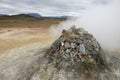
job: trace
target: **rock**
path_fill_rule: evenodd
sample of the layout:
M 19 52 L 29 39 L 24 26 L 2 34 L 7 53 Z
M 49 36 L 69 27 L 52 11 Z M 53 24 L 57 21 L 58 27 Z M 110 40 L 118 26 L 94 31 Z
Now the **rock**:
M 76 36 L 75 32 L 71 32 L 69 35 L 69 38 L 72 39 L 76 38 Z
M 77 39 L 77 42 L 78 44 L 82 44 L 83 42 L 81 39 Z
M 70 43 L 69 42 L 65 42 L 65 47 L 66 49 L 70 48 Z
M 64 42 L 61 42 L 61 46 L 64 46 Z
M 70 50 L 68 48 L 65 52 L 65 54 L 70 55 Z
M 76 54 L 74 57 L 74 62 L 77 62 L 78 60 L 78 56 Z
M 73 43 L 71 43 L 71 48 L 75 48 L 76 47 L 76 43 L 71 42 Z
M 94 37 L 89 33 L 82 28 L 76 29 L 75 26 L 74 26 L 67 30 L 63 30 L 62 33 L 62 34 L 58 40 L 56 40 L 48 50 L 50 50 L 51 51 L 47 51 L 48 56 L 47 58 L 53 61 L 51 63 L 55 62 L 54 63 L 55 68 L 58 70 L 59 73 L 59 70 L 62 70 L 66 72 L 65 74 L 69 73 L 73 73 L 70 75 L 74 77 L 75 78 L 69 77 L 69 78 L 64 76 L 64 79 L 60 79 L 63 80 L 96 80 L 104 80 L 100 77 L 98 76 L 101 76 L 96 74 L 100 74 L 106 70 L 110 73 L 110 69 L 106 60 L 106 57 L 103 50 L 102 49 L 100 45 Z M 55 56 L 53 55 L 57 55 L 57 57 Z M 111 71 L 111 74 L 113 75 Z M 51 80 L 53 80 L 52 78 Z M 109 80 L 108 78 L 107 80 Z
M 84 44 L 80 44 L 78 47 L 78 51 L 80 51 L 80 52 L 85 54 L 85 48 Z
M 77 33 L 81 35 L 86 34 L 88 34 L 88 32 L 83 29 L 85 28 L 78 28 L 76 31 Z
M 85 38 L 88 40 L 91 40 L 93 36 L 90 34 L 85 34 Z
M 70 29 L 67 30 L 70 32 L 75 32 L 76 30 L 76 28 L 74 24 Z
M 91 58 L 96 58 L 96 56 L 99 57 L 100 52 L 99 52 L 101 48 L 100 47 L 100 46 L 94 37 L 82 28 L 76 29 L 75 26 L 73 26 L 68 30 L 63 30 L 62 32 L 62 36 L 60 36 L 60 38 L 54 42 L 50 49 L 52 50 L 50 51 L 48 51 L 50 56 L 52 57 L 53 53 L 54 54 L 58 55 L 59 59 L 61 57 L 62 60 L 62 57 L 66 59 L 71 58 L 70 60 L 77 62 L 79 60 L 76 58 L 79 58 L 85 61 L 86 59 L 86 61 L 88 60 L 89 62 L 89 56 L 91 56 Z M 56 54 L 57 52 L 61 54 Z

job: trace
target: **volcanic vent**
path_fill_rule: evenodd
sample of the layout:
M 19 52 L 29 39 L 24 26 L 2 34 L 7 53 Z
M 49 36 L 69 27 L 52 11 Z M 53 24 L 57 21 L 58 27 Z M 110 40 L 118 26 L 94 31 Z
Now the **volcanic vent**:
M 74 25 L 73 27 L 72 27 L 66 31 L 67 30 L 63 30 L 62 33 L 62 34 L 59 39 L 54 42 L 48 51 L 48 54 L 47 54 L 51 60 L 62 61 L 68 62 L 69 64 L 74 65 L 77 63 L 83 63 L 81 62 L 87 63 L 100 64 L 104 65 L 105 63 L 105 61 L 103 61 L 103 55 L 105 59 L 105 57 L 103 52 L 102 49 L 99 44 L 93 36 L 93 35 L 90 34 L 82 28 L 76 29 Z
M 107 77 L 112 74 L 103 75 L 100 74 L 103 73 L 107 74 L 104 72 L 107 71 L 109 72 L 109 67 L 107 65 L 106 58 L 104 53 L 100 45 L 97 41 L 93 36 L 93 35 L 89 33 L 82 28 L 80 28 L 76 29 L 75 26 L 74 26 L 67 30 L 63 30 L 62 33 L 62 35 L 55 41 L 47 51 L 46 55 L 45 56 L 49 59 L 49 63 L 53 63 L 52 64 L 57 71 L 58 72 L 60 72 L 62 70 L 61 74 L 65 75 L 63 76 L 67 75 L 67 79 L 64 80 L 68 80 L 99 80 L 103 80 L 102 78 L 105 80 L 113 80 Z M 67 74 L 62 74 L 65 73 Z M 99 76 L 103 76 L 101 77 Z

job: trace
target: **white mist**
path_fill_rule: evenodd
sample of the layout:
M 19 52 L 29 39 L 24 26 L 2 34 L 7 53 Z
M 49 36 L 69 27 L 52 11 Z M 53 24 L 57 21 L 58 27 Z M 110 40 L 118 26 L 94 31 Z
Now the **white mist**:
M 98 40 L 102 47 L 104 49 L 111 52 L 111 51 L 115 51 L 113 50 L 120 48 L 120 0 L 114 0 L 109 3 L 104 5 L 94 5 L 88 9 L 87 9 L 85 14 L 84 15 L 80 15 L 80 17 L 78 18 L 72 18 L 65 21 L 61 23 L 55 28 L 52 27 L 51 30 L 52 33 L 56 35 L 56 34 L 60 34 L 60 33 L 63 29 L 67 29 L 71 27 L 72 25 L 76 25 L 76 27 L 81 27 L 86 29 L 84 30 L 86 30 L 90 33 L 94 35 L 94 37 Z

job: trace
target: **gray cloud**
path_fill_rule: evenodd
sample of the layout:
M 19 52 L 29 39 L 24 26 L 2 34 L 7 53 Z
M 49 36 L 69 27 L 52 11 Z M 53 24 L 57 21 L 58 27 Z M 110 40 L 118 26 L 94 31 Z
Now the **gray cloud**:
M 0 3 L 0 13 L 14 14 L 23 13 L 27 13 L 32 12 L 39 13 L 43 15 L 69 15 L 73 16 L 75 15 L 79 15 L 83 12 L 88 8 L 95 4 L 103 4 L 109 2 L 108 0 L 75 0 L 77 1 L 73 0 L 68 0 L 70 1 L 66 0 L 1 0 Z

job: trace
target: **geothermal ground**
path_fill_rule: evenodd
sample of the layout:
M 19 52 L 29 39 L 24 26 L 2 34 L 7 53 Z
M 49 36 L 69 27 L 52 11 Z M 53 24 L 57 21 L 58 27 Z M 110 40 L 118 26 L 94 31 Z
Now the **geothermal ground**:
M 40 19 L 29 17 L 24 15 L 20 15 L 18 16 L 8 17 L 4 17 L 0 18 L 0 80 L 48 80 L 52 78 L 50 77 L 52 74 L 51 72 L 57 71 L 56 70 L 51 64 L 48 65 L 46 61 L 48 60 L 41 58 L 45 52 L 48 47 L 59 37 L 57 36 L 53 36 L 50 32 L 51 29 L 50 26 L 55 25 L 64 20 L 66 19 L 54 19 L 50 18 Z M 116 65 L 115 66 L 114 72 L 117 76 L 120 77 L 119 60 L 118 58 L 118 61 L 115 60 Z M 62 72 L 65 72 L 61 70 L 59 74 L 60 75 L 55 74 L 54 76 L 56 77 L 59 76 L 62 79 L 51 79 L 53 80 L 66 80 L 68 79 L 64 79 Z M 45 70 L 46 67 L 48 67 L 46 71 Z M 120 79 L 120 78 L 117 79 L 119 80 Z M 71 80 L 73 80 L 72 78 Z
M 29 66 L 35 63 L 32 63 L 37 59 L 36 57 L 41 55 L 38 55 L 38 51 L 39 53 L 43 47 L 44 48 L 50 45 L 53 40 L 54 42 L 54 39 L 50 37 L 52 35 L 49 35 L 49 29 L 39 28 L 24 28 L 20 29 L 16 28 L 6 28 L 4 29 L 5 28 L 1 29 L 0 40 L 0 80 L 17 80 L 18 78 L 14 77 L 22 74 L 23 74 L 22 72 L 28 72 L 26 71 L 25 70 L 25 65 L 27 69 L 29 64 Z M 20 79 L 20 80 L 24 79 L 21 77 L 23 76 L 19 76 L 23 79 Z M 35 68 L 37 67 L 34 68 L 36 69 L 39 67 Z M 35 64 L 34 66 L 36 66 Z M 25 73 L 27 74 L 29 73 Z M 27 80 L 29 80 L 28 78 Z
M 48 47 L 55 39 L 55 37 L 52 37 L 51 33 L 50 35 L 50 26 L 54 25 L 54 24 L 58 23 L 64 19 L 52 19 L 47 18 L 40 20 L 42 19 L 35 19 L 35 18 L 18 15 L 19 16 L 8 17 L 4 17 L 0 18 L 0 80 L 30 80 L 31 76 L 33 76 L 36 71 L 37 69 L 38 71 L 39 66 L 38 57 L 39 59 L 44 51 L 44 48 Z M 37 24 L 35 23 L 37 20 Z M 38 54 L 39 53 L 41 54 Z

